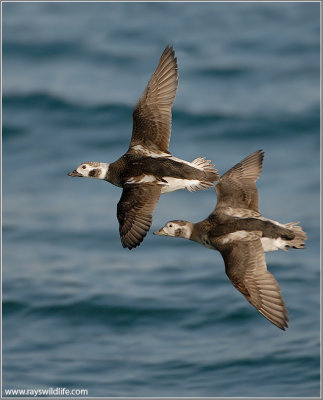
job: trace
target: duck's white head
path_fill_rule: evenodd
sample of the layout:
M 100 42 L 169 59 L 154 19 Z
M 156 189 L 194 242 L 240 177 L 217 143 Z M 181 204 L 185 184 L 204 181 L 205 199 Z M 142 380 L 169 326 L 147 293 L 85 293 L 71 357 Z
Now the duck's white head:
M 86 177 L 90 178 L 105 179 L 109 168 L 109 164 L 107 163 L 95 162 L 87 162 L 80 164 L 75 170 L 67 174 L 70 176 L 79 177 Z
M 155 235 L 165 236 L 182 237 L 180 238 L 190 239 L 192 234 L 193 229 L 193 225 L 191 222 L 180 220 L 174 220 L 166 223 L 164 227 L 159 230 L 154 232 Z

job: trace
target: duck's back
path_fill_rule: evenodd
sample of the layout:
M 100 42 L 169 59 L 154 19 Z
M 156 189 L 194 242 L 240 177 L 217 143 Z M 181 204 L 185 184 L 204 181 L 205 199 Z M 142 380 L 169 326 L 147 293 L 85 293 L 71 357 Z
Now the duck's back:
M 113 183 L 118 182 L 118 186 L 122 186 L 126 183 L 134 179 L 138 178 L 138 184 L 140 180 L 148 182 L 149 181 L 148 177 L 153 177 L 158 181 L 167 180 L 167 178 L 172 178 L 190 180 L 208 181 L 212 182 L 217 179 L 217 174 L 215 170 L 211 169 L 207 171 L 202 167 L 199 168 L 198 165 L 177 159 L 175 160 L 171 157 L 143 157 L 139 155 L 129 154 L 125 154 L 114 163 L 110 164 L 108 180 Z

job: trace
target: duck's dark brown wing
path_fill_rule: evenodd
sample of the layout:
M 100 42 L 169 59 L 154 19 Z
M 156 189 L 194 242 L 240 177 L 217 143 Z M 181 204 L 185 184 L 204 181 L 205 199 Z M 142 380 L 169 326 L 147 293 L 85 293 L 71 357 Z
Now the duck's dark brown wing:
M 172 47 L 167 46 L 161 56 L 158 66 L 151 77 L 147 86 L 144 92 L 140 98 L 133 113 L 133 129 L 131 142 L 128 152 L 135 151 L 162 153 L 167 152 L 171 133 L 171 123 L 172 119 L 171 110 L 176 95 L 178 80 L 177 61 Z
M 119 229 L 122 245 L 130 249 L 140 245 L 150 228 L 152 221 L 152 215 L 160 196 L 161 186 L 153 184 L 133 184 L 129 185 L 125 185 L 119 202 L 117 206 L 117 216 L 119 223 Z
M 222 176 L 216 185 L 215 189 L 217 194 L 217 204 L 214 213 L 219 208 L 223 207 L 242 208 L 251 210 L 259 213 L 258 191 L 255 183 L 261 173 L 264 155 L 264 151 L 258 150 L 244 159 L 233 167 Z
M 278 284 L 274 277 L 267 269 L 264 251 L 260 239 L 261 233 L 253 232 L 240 231 L 224 236 L 223 244 L 219 244 L 222 240 L 218 238 L 217 246 L 222 255 L 225 263 L 226 273 L 235 288 L 239 290 L 245 297 L 262 315 L 279 328 L 283 330 L 288 327 L 287 323 L 288 319 L 287 314 L 288 313 Z M 239 234 L 245 236 L 239 238 Z

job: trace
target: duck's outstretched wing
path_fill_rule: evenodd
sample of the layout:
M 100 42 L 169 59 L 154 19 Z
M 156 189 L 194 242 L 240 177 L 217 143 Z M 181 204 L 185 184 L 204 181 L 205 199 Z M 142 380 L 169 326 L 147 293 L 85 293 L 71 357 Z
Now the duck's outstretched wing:
M 171 132 L 171 124 L 172 118 L 171 109 L 176 95 L 178 80 L 177 61 L 172 47 L 167 46 L 161 56 L 158 66 L 151 77 L 145 90 L 138 102 L 133 113 L 133 129 L 131 142 L 128 152 L 141 152 L 146 155 L 150 153 L 167 153 Z
M 216 185 L 215 188 L 217 195 L 217 204 L 213 214 L 220 208 L 227 207 L 252 210 L 259 213 L 258 191 L 255 183 L 261 173 L 264 154 L 263 150 L 258 150 L 244 159 L 233 167 L 222 176 Z
M 161 186 L 156 184 L 130 184 L 124 186 L 121 198 L 117 206 L 117 216 L 119 223 L 119 229 L 122 245 L 130 250 L 135 247 L 140 245 L 150 228 L 152 221 L 152 215 L 160 196 Z
M 239 231 L 217 238 L 217 247 L 221 254 L 225 263 L 226 273 L 235 288 L 239 290 L 252 305 L 266 318 L 272 323 L 283 330 L 288 327 L 287 323 L 288 319 L 287 314 L 288 312 L 286 307 L 278 284 L 274 277 L 267 269 L 264 251 L 260 240 L 261 232 L 254 231 L 254 232 Z

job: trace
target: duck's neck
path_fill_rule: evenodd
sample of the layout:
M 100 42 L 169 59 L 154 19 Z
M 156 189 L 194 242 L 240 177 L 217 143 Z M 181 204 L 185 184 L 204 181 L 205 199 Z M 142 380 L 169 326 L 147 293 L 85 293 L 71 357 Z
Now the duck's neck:
M 107 178 L 109 174 L 109 168 L 110 164 L 109 163 L 105 163 L 101 162 L 99 163 L 100 167 L 100 173 L 96 176 L 95 177 L 99 178 L 97 179 L 108 180 Z
M 185 221 L 185 225 L 179 230 L 181 231 L 179 236 L 186 239 L 192 240 L 191 237 L 194 228 L 194 224 L 188 221 Z
M 193 241 L 200 242 L 201 240 L 201 222 L 197 222 L 199 223 L 191 223 L 192 227 L 191 228 L 191 235 L 189 239 Z

